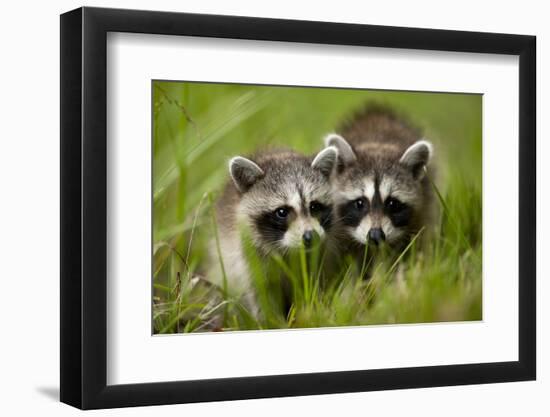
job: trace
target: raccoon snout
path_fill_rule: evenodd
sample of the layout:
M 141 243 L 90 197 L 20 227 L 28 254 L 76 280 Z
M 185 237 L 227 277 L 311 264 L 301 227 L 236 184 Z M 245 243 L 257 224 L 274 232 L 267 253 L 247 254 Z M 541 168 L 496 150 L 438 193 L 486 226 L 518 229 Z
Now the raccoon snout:
M 368 240 L 373 242 L 376 246 L 384 241 L 385 241 L 386 236 L 381 228 L 371 228 L 368 233 Z
M 307 247 L 311 247 L 313 240 L 313 232 L 312 230 L 308 230 L 303 233 L 303 241 L 305 246 Z

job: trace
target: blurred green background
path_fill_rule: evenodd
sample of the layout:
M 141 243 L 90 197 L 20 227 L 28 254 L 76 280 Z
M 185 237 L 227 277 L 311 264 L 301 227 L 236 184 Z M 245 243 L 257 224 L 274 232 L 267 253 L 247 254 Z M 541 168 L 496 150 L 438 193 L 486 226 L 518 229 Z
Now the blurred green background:
M 338 286 L 318 293 L 316 299 L 307 304 L 297 303 L 291 317 L 268 317 L 262 322 L 250 322 L 236 309 L 230 323 L 225 321 L 224 329 L 305 327 L 481 319 L 481 205 L 482 171 L 482 95 L 243 85 L 153 81 L 153 228 L 154 274 L 153 321 L 156 334 L 205 330 L 204 324 L 220 304 L 231 303 L 202 281 L 207 261 L 207 243 L 213 235 L 211 206 L 228 179 L 227 160 L 234 155 L 246 155 L 268 146 L 289 147 L 304 153 L 315 153 L 322 147 L 322 137 L 366 103 L 373 101 L 390 106 L 424 130 L 426 138 L 434 143 L 437 176 L 433 178 L 439 194 L 440 214 L 437 237 L 426 251 L 406 260 L 406 268 L 394 268 L 366 283 L 348 278 Z M 370 294 L 368 303 L 364 301 L 365 291 Z

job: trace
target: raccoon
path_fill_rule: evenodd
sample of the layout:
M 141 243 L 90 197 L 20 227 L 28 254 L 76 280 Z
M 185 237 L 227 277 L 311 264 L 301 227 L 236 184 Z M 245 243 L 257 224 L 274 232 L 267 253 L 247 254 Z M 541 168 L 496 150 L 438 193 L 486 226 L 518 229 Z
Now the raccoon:
M 433 155 L 433 145 L 422 137 L 420 131 L 398 116 L 391 109 L 370 105 L 335 132 L 326 136 L 325 143 L 338 149 L 338 166 L 332 179 L 335 210 L 338 226 L 336 235 L 342 247 L 358 257 L 365 255 L 365 245 L 377 246 L 383 243 L 388 247 L 398 251 L 403 250 L 415 235 L 432 221 L 433 213 L 433 198 L 431 186 L 427 173 L 427 167 Z
M 330 178 L 337 161 L 337 149 L 331 146 L 324 149 L 314 157 L 307 157 L 288 150 L 266 152 L 249 159 L 238 155 L 229 161 L 229 171 L 232 181 L 228 183 L 217 205 L 217 218 L 220 241 L 220 248 L 229 286 L 239 295 L 243 295 L 247 305 L 257 317 L 258 311 L 243 250 L 240 229 L 244 225 L 249 232 L 252 243 L 260 256 L 267 256 L 274 253 L 283 254 L 290 250 L 301 246 L 310 247 L 315 239 L 323 241 L 332 224 L 332 203 Z

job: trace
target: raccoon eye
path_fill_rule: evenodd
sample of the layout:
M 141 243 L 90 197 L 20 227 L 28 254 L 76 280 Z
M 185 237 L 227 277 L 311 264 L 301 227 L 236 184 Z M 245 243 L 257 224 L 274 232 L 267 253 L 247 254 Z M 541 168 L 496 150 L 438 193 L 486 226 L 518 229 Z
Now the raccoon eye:
M 365 207 L 365 200 L 362 196 L 361 198 L 354 200 L 354 202 L 353 202 L 356 209 L 361 210 Z
M 316 214 L 320 212 L 324 207 L 322 204 L 317 202 L 318 201 L 314 201 L 310 203 L 310 205 L 309 209 L 311 214 Z
M 401 211 L 404 209 L 405 205 L 401 202 L 395 198 L 391 197 L 387 198 L 385 204 L 386 210 L 390 213 L 396 213 Z
M 288 216 L 289 212 L 288 208 L 284 207 L 281 207 L 275 210 L 275 212 L 276 216 L 282 219 L 286 218 Z

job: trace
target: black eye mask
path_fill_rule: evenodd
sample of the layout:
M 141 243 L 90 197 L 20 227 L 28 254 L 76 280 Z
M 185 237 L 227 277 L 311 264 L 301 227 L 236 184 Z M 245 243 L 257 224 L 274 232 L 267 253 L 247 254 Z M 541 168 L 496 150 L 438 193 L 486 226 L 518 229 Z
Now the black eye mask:
M 345 226 L 354 227 L 358 226 L 363 218 L 368 214 L 370 207 L 369 201 L 365 197 L 361 197 L 361 198 L 354 200 L 349 201 L 339 206 L 339 212 L 342 222 Z
M 386 199 L 384 206 L 384 210 L 385 214 L 389 217 L 394 227 L 404 227 L 409 225 L 413 212 L 412 207 L 407 204 L 400 201 L 392 197 Z
M 325 230 L 329 230 L 332 225 L 332 207 L 318 202 L 314 202 L 310 204 L 309 209 L 310 215 L 318 220 L 321 227 Z
M 253 219 L 255 225 L 258 232 L 264 241 L 269 242 L 275 242 L 283 239 L 285 233 L 288 229 L 291 215 L 290 211 L 285 216 L 281 216 L 280 208 L 274 211 L 268 211 L 262 213 Z M 288 208 L 284 207 L 287 211 Z

